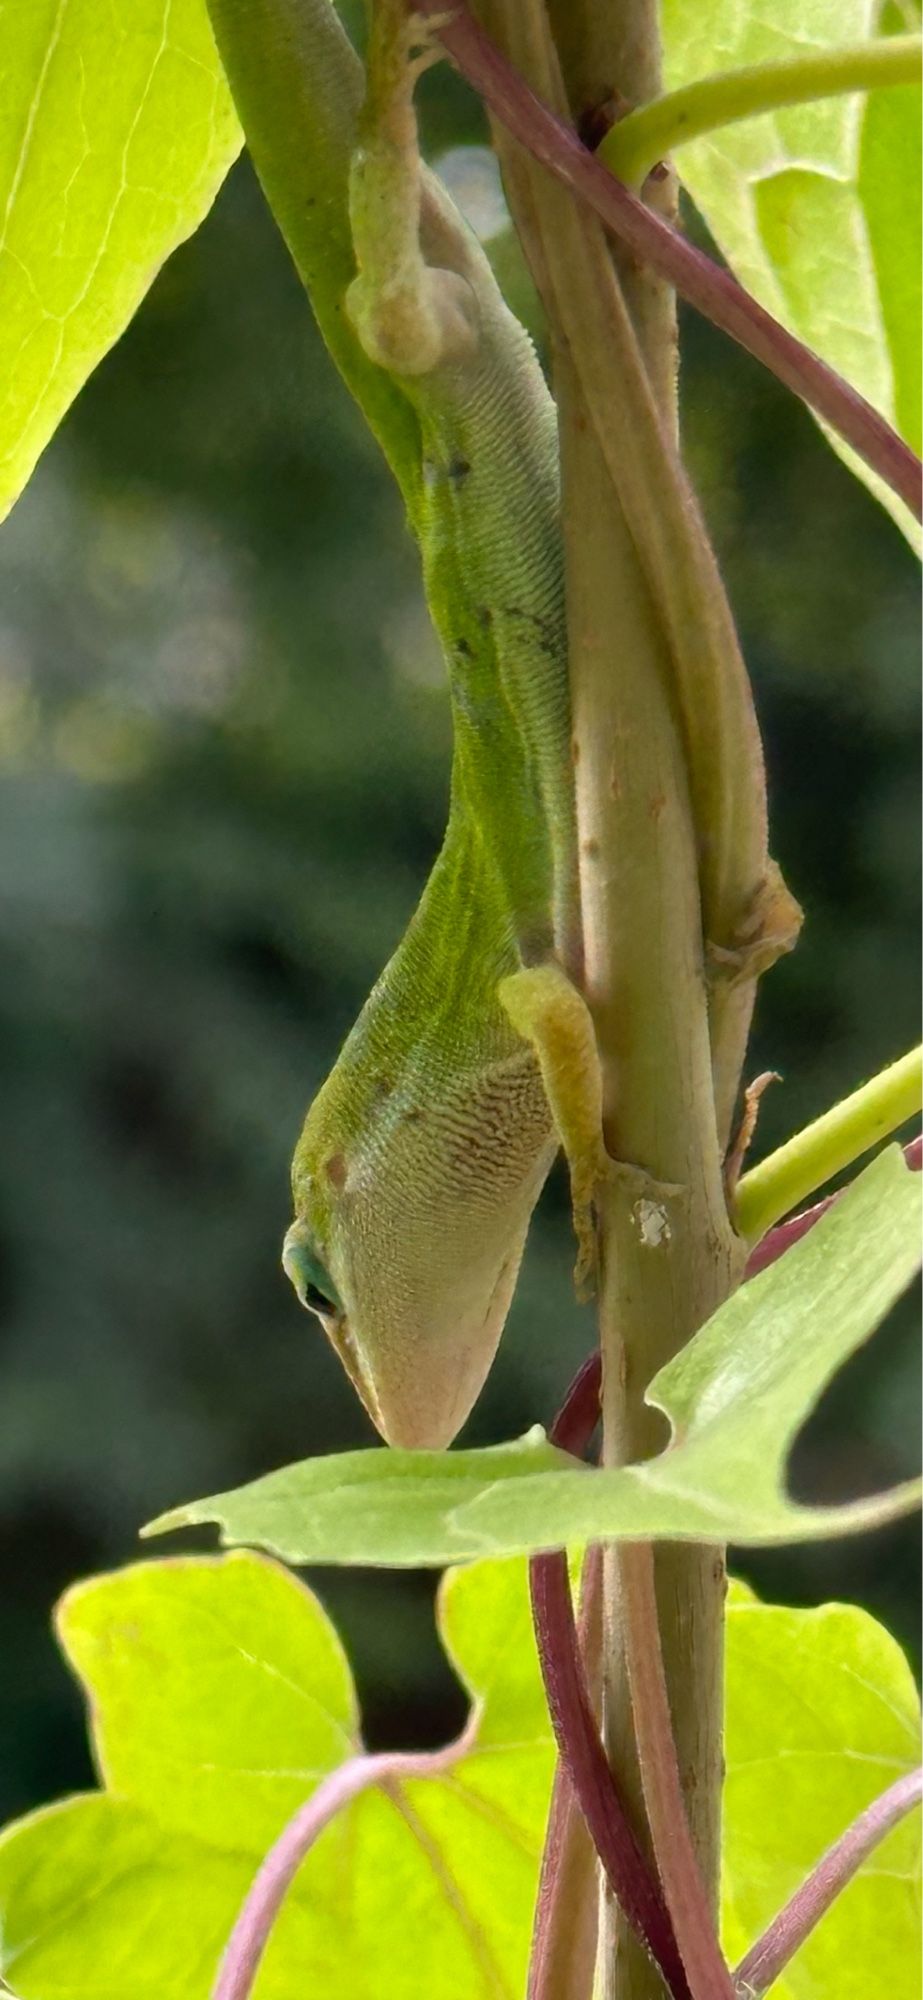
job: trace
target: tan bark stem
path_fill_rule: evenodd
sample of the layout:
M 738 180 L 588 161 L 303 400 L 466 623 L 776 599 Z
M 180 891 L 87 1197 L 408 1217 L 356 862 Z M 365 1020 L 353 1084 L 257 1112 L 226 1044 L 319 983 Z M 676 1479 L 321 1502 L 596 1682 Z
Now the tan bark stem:
M 674 432 L 672 302 L 649 276 L 625 272 L 619 313 L 599 314 L 599 275 L 614 284 L 601 226 L 526 154 L 497 132 L 515 218 L 548 312 L 560 420 L 576 787 L 588 998 L 595 1018 L 603 1074 L 606 1140 L 617 1167 L 601 1203 L 600 1333 L 603 1356 L 604 1460 L 611 1464 L 646 1457 L 663 1445 L 662 1421 L 642 1400 L 646 1383 L 726 1296 L 739 1275 L 743 1252 L 727 1220 L 713 1085 L 695 810 L 669 624 L 638 549 L 638 501 L 632 513 L 599 418 L 602 399 L 629 439 L 639 420 L 637 361 L 641 358 L 647 446 L 652 403 L 667 441 Z M 723 1564 L 719 1550 L 667 1546 L 656 1553 L 657 1593 L 666 1682 L 693 1848 L 712 1912 L 716 1900 L 721 1770 Z M 605 1739 L 640 1840 L 649 1843 L 622 1640 L 617 1559 L 606 1559 Z M 484 23 L 539 97 L 565 116 L 568 110 L 541 0 L 484 0 Z M 620 28 L 631 18 L 635 52 L 644 51 L 644 90 L 652 87 L 651 9 L 577 2 L 585 26 L 594 15 L 593 47 L 600 97 L 616 76 L 629 97 Z M 603 1978 L 608 2000 L 662 2000 L 663 1983 L 608 1896 L 604 1914 Z M 741 1052 L 740 1022 L 723 1087 L 725 1120 Z M 752 730 L 741 702 L 737 754 L 752 764 Z M 573 21 L 567 46 L 587 47 Z M 748 851 L 756 874 L 760 864 L 760 837 Z M 594 79 L 586 65 L 580 87 L 592 96 Z M 754 813 L 762 813 L 757 773 Z

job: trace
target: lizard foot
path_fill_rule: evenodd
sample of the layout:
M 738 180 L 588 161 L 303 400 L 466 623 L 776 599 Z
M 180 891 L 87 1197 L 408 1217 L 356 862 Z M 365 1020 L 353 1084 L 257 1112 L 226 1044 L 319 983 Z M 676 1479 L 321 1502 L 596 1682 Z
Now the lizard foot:
M 499 999 L 515 1030 L 534 1048 L 552 1117 L 567 1158 L 571 1183 L 573 1218 L 578 1250 L 574 1276 L 579 1298 L 590 1294 L 597 1263 L 595 1197 L 611 1170 L 602 1135 L 602 1086 L 592 1017 L 582 995 L 558 965 L 552 963 L 522 969 L 505 977 L 498 986 Z
M 446 51 L 439 38 L 442 29 L 450 25 L 456 17 L 456 9 L 449 8 L 432 14 L 413 11 L 406 16 L 407 31 L 405 47 L 406 59 L 414 84 L 427 70 L 446 58 Z

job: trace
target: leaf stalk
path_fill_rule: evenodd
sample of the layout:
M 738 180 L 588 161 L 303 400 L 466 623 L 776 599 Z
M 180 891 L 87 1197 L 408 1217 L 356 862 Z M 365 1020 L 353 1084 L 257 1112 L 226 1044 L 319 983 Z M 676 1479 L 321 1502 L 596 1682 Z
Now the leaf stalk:
M 803 103 L 876 88 L 919 83 L 923 37 L 911 34 L 899 37 L 885 37 L 842 48 L 827 49 L 714 74 L 631 110 L 612 127 L 597 148 L 598 156 L 627 187 L 639 189 L 654 166 L 687 143 L 736 122 Z
M 854 1821 L 830 1848 L 735 1970 L 734 1981 L 739 2000 L 757 2000 L 774 1982 L 881 1840 L 923 1799 L 923 1768 L 900 1777 Z
M 918 1113 L 923 1105 L 923 1048 L 918 1047 L 885 1069 L 803 1129 L 739 1180 L 736 1197 L 736 1220 L 740 1232 L 751 1246 L 759 1242 L 770 1228 L 825 1183 Z

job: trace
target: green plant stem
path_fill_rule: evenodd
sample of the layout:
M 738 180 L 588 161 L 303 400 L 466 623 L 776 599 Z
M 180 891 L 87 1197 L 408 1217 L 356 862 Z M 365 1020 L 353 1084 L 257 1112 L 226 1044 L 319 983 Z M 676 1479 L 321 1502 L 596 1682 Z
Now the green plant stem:
M 825 50 L 712 75 L 639 106 L 616 123 L 598 147 L 599 155 L 626 186 L 640 188 L 652 168 L 682 145 L 709 132 L 750 117 L 821 98 L 919 81 L 923 39 L 918 35 L 883 38 L 839 49 Z
M 801 1131 L 742 1178 L 736 1195 L 736 1217 L 739 1230 L 748 1242 L 755 1245 L 773 1225 L 834 1176 L 917 1113 L 923 1103 L 923 1050 L 917 1047 Z

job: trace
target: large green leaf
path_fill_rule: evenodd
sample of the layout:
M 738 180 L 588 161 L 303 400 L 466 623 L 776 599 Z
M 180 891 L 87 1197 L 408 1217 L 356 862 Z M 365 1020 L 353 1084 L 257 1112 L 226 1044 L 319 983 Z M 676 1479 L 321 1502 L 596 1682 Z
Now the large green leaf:
M 728 1957 L 736 1964 L 834 1840 L 894 1780 L 915 1768 L 920 1758 L 919 1708 L 913 1677 L 900 1648 L 883 1628 L 857 1607 L 831 1604 L 810 1612 L 763 1605 L 739 1584 L 731 1586 L 726 1672 L 726 1784 L 724 1798 L 723 1935 Z M 913 1814 L 882 1843 L 771 1991 L 777 2000 L 891 2000 L 911 1989 L 919 1948 L 919 1815 Z
M 683 147 L 676 157 L 679 173 L 736 275 L 754 295 L 884 413 L 916 451 L 920 451 L 920 91 L 909 86 L 785 109 L 721 129 Z M 878 0 L 753 0 L 732 7 L 716 0 L 662 0 L 665 83 L 671 90 L 718 71 L 857 42 L 875 33 L 880 11 Z M 887 506 L 916 547 L 920 529 L 901 502 L 834 436 L 835 447 Z M 896 9 L 889 11 L 887 25 L 908 26 Z
M 62 1604 L 58 1629 L 86 1687 L 97 1758 L 110 1790 L 39 1811 L 0 1837 L 0 1966 L 22 2000 L 206 2000 L 222 1947 L 265 1846 L 329 1768 L 357 1746 L 354 1694 L 338 1640 L 314 1597 L 263 1557 L 242 1554 L 139 1565 L 72 1590 Z M 439 1620 L 446 1648 L 473 1704 L 469 1730 L 450 1771 L 362 1796 L 330 1826 L 304 1864 L 285 1903 L 256 1986 L 256 2000 L 301 2000 L 306 1991 L 376 2000 L 519 2000 L 553 1760 L 530 1626 L 523 1564 L 483 1563 L 449 1573 L 440 1591 Z M 764 1607 L 734 1586 L 728 1616 L 724 1899 L 727 1948 L 738 1959 L 833 1837 L 916 1756 L 915 1696 L 909 1671 L 893 1641 L 861 1611 L 834 1606 L 810 1613 Z M 907 1987 L 914 1946 L 915 1825 L 892 1832 L 776 1989 L 784 1999 L 892 2000 Z
M 671 1446 L 652 1461 L 615 1471 L 594 1471 L 551 1456 L 539 1433 L 495 1452 L 362 1452 L 316 1459 L 269 1475 L 241 1489 L 179 1508 L 155 1521 L 148 1532 L 217 1520 L 225 1543 L 257 1543 L 293 1562 L 433 1563 L 486 1554 L 504 1554 L 615 1537 L 720 1540 L 754 1544 L 804 1540 L 859 1530 L 910 1508 L 920 1494 L 917 1482 L 838 1507 L 810 1508 L 788 1498 L 783 1481 L 790 1445 L 828 1380 L 877 1325 L 919 1266 L 921 1178 L 908 1172 L 898 1147 L 887 1148 L 800 1243 L 730 1300 L 651 1384 L 648 1399 L 667 1414 L 672 1432 Z
M 101 1776 L 111 1791 L 185 1832 L 234 1853 L 263 1852 L 318 1778 L 356 1751 L 359 1725 L 348 1663 L 318 1602 L 285 1571 L 269 1561 L 238 1555 L 232 1567 L 210 1560 L 170 1562 L 156 1571 L 140 1564 L 75 1587 L 62 1599 L 57 1620 L 60 1642 L 94 1704 L 94 1743 Z M 143 1698 L 147 1726 L 138 1731 L 138 1694 Z
M 135 1807 L 107 1795 L 89 1795 L 40 1810 L 7 1830 L 0 1840 L 0 1962 L 19 2000 L 205 2000 L 224 1942 L 254 1872 L 252 1861 L 219 1853 L 192 1839 L 182 1843 Z M 259 2000 L 294 2000 L 295 1989 L 266 1983 Z
M 3 7 L 3 115 L 0 138 L 0 519 L 15 501 L 61 417 L 99 359 L 120 335 L 166 257 L 200 223 L 240 145 L 241 135 L 211 36 L 203 0 L 11 0 Z
M 25 2000 L 170 2000 L 206 2000 L 221 1949 L 263 1853 L 323 1777 L 360 1747 L 352 1682 L 338 1641 L 317 1600 L 296 1579 L 261 1556 L 240 1554 L 135 1566 L 77 1587 L 64 1598 L 59 1617 L 60 1640 L 86 1686 L 98 1766 L 109 1791 L 34 1814 L 0 1840 L 0 1966 Z M 257 2000 L 302 2000 L 306 1991 L 364 1995 L 366 2000 L 415 2000 L 422 1993 L 468 2000 L 512 2000 L 522 1989 L 553 1751 L 531 1636 L 526 1579 L 520 1564 L 457 1572 L 444 1582 L 440 1611 L 443 1636 L 474 1703 L 470 1730 L 444 1778 L 403 1779 L 362 1795 L 328 1829 L 306 1862 L 288 1899 L 256 1990 Z

